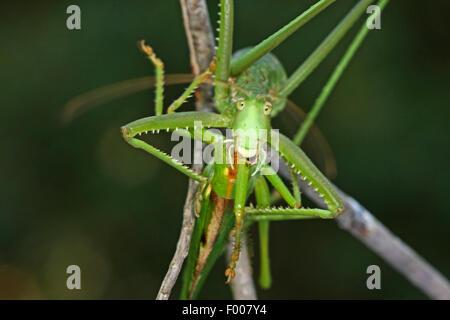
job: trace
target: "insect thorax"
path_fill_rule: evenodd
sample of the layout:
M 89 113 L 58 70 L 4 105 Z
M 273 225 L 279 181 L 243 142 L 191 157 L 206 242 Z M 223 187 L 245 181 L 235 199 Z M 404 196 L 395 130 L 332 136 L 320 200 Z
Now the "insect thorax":
M 235 80 L 235 85 L 245 91 L 245 94 L 235 90 L 235 94 L 237 98 L 259 98 L 271 101 L 273 107 L 271 115 L 273 117 L 285 107 L 285 100 L 277 97 L 277 93 L 287 79 L 286 73 L 283 67 L 275 55 L 268 53 L 257 61 L 251 66 L 242 72 Z M 235 59 L 251 49 L 252 48 L 244 48 L 233 54 L 233 59 Z

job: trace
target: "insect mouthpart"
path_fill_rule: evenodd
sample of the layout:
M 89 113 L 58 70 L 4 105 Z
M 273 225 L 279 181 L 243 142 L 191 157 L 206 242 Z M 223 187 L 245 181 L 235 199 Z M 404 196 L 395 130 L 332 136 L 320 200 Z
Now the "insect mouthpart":
M 258 148 L 250 148 L 248 149 L 244 146 L 238 144 L 236 147 L 238 153 L 243 157 L 249 159 L 255 157 L 257 157 L 258 152 Z
M 257 163 L 258 159 L 258 155 L 255 155 L 255 156 L 248 158 L 248 161 L 250 165 L 253 165 Z

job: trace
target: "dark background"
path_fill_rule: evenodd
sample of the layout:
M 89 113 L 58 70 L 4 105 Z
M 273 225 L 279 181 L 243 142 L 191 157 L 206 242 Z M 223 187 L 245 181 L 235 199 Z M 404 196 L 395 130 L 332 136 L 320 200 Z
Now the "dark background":
M 145 38 L 166 64 L 166 73 L 190 72 L 188 50 L 178 1 L 111 1 L 3 1 L 0 7 L 1 126 L 0 131 L 0 298 L 88 299 L 99 298 L 154 298 L 173 254 L 180 228 L 182 209 L 188 180 L 176 170 L 124 143 L 119 132 L 120 125 L 153 113 L 153 90 L 118 99 L 84 114 L 67 126 L 60 121 L 65 103 L 76 95 L 106 84 L 152 74 L 154 69 L 136 48 L 136 41 Z M 332 147 L 338 167 L 338 174 L 334 182 L 357 199 L 388 227 L 445 275 L 450 275 L 449 240 L 450 211 L 449 190 L 448 80 L 450 69 L 446 21 L 450 7 L 447 1 L 423 2 L 391 1 L 382 15 L 382 29 L 371 32 L 327 102 L 317 122 Z M 417 299 L 426 297 L 377 256 L 331 221 L 273 222 L 271 229 L 271 247 L 273 289 L 258 294 L 262 298 L 288 299 L 307 298 Z M 310 6 L 314 1 L 264 1 L 236 1 L 235 49 L 256 44 Z M 288 72 L 292 72 L 320 42 L 356 1 L 338 1 L 301 29 L 275 51 Z M 290 97 L 307 111 L 363 20 L 360 20 L 343 41 L 300 88 Z M 229 288 L 224 283 L 224 259 L 217 264 L 203 290 L 202 298 L 231 298 Z M 82 291 L 69 291 L 66 287 L 66 266 L 78 264 L 82 271 Z M 366 267 L 373 264 L 380 265 L 382 272 L 382 290 L 370 291 L 366 288 Z M 66 27 L 66 7 L 76 3 L 81 7 L 82 31 L 69 31 Z M 166 90 L 166 106 L 181 93 L 183 86 L 172 86 Z M 209 0 L 211 20 L 217 21 L 217 2 Z M 169 138 L 162 135 L 154 138 L 159 145 Z M 257 233 L 252 236 L 257 255 Z M 191 103 L 183 106 L 184 110 L 194 109 Z M 258 260 L 254 258 L 257 275 Z

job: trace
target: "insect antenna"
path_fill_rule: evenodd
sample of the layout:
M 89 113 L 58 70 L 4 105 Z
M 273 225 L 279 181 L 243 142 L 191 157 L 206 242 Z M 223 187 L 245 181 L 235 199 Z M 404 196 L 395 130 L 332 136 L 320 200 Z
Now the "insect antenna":
M 156 81 L 154 76 L 147 76 L 144 77 L 126 80 L 100 87 L 76 96 L 67 102 L 62 113 L 62 119 L 63 123 L 68 123 L 78 116 L 94 107 L 104 104 L 115 99 L 155 87 Z M 187 83 L 191 82 L 195 77 L 191 74 L 169 74 L 165 76 L 165 84 L 171 85 Z
M 145 76 L 147 77 L 136 78 L 122 81 L 103 86 L 81 94 L 69 100 L 64 107 L 61 118 L 63 123 L 68 123 L 85 112 L 97 106 L 107 103 L 107 102 L 152 88 L 156 86 L 156 80 L 154 76 Z M 166 74 L 164 81 L 166 85 L 173 85 L 189 83 L 195 78 L 192 74 Z M 249 95 L 248 92 L 236 85 L 225 81 L 209 78 L 204 82 L 214 85 L 231 88 L 245 95 Z

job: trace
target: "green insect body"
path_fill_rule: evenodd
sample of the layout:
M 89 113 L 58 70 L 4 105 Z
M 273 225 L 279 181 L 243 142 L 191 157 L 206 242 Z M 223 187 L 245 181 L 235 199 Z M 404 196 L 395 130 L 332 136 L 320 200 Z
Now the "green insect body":
M 239 90 L 234 91 L 226 104 L 225 114 L 228 114 L 232 118 L 231 125 L 233 132 L 242 132 L 248 139 L 245 141 L 240 140 L 238 136 L 235 136 L 235 144 L 240 154 L 247 158 L 254 157 L 258 149 L 258 135 L 261 130 L 269 132 L 271 128 L 270 123 L 270 118 L 283 109 L 285 105 L 285 99 L 274 98 L 274 95 L 269 95 L 269 93 L 274 93 L 278 90 L 287 78 L 286 74 L 281 64 L 275 56 L 269 53 L 258 60 L 235 79 L 234 83 Z M 221 196 L 229 199 L 234 197 L 234 183 L 230 184 L 230 176 L 234 170 L 227 164 L 216 164 L 213 182 L 214 190 Z M 232 56 L 236 58 L 249 51 L 249 49 L 242 49 Z
M 195 77 L 188 75 L 164 75 L 164 65 L 151 48 L 141 41 L 141 49 L 155 67 L 155 115 L 131 122 L 121 128 L 123 137 L 127 143 L 156 157 L 200 184 L 194 201 L 196 220 L 184 269 L 181 299 L 195 299 L 214 264 L 223 253 L 227 242 L 234 236 L 234 246 L 229 265 L 225 272 L 228 283 L 233 278 L 240 253 L 241 235 L 254 222 L 258 222 L 260 255 L 260 284 L 262 288 L 269 288 L 271 284 L 269 249 L 269 221 L 275 221 L 317 218 L 332 219 L 344 210 L 342 202 L 331 184 L 299 147 L 324 103 L 347 65 L 369 31 L 364 23 L 324 87 L 304 122 L 292 140 L 282 134 L 274 134 L 270 120 L 284 109 L 289 95 L 303 82 L 336 45 L 374 0 L 359 0 L 341 21 L 299 67 L 289 77 L 280 62 L 271 52 L 297 30 L 332 4 L 336 0 L 320 0 L 279 30 L 252 48 L 239 50 L 232 57 L 234 0 L 220 0 L 220 13 L 218 45 L 215 58 L 208 69 Z M 183 163 L 139 138 L 143 134 L 161 132 L 176 132 L 214 147 L 213 161 L 206 166 L 201 173 L 195 172 Z M 84 94 L 67 106 L 66 120 L 72 118 L 76 110 L 89 104 L 96 105 L 109 99 L 148 88 L 148 79 L 142 78 L 124 82 Z M 219 113 L 207 112 L 176 112 L 201 84 L 208 81 L 213 77 L 215 106 Z M 323 199 L 326 209 L 303 207 L 298 179 L 304 180 Z M 265 162 L 269 148 L 289 166 L 292 189 L 287 186 L 272 167 Z M 167 114 L 163 114 L 164 104 L 164 80 L 169 84 L 184 83 L 193 80 L 182 95 L 167 108 Z M 286 203 L 286 207 L 272 207 L 270 184 Z M 377 4 L 381 11 L 389 0 L 379 0 Z M 256 206 L 247 204 L 251 194 L 256 199 Z M 222 134 L 225 129 L 232 131 L 231 136 Z
M 216 65 L 212 63 L 210 69 L 197 76 L 179 99 L 170 105 L 167 114 L 162 115 L 163 95 L 163 65 L 150 48 L 142 43 L 142 48 L 156 68 L 156 116 L 149 117 L 134 121 L 122 127 L 123 138 L 132 146 L 146 151 L 200 183 L 196 199 L 196 222 L 183 279 L 182 298 L 195 298 L 211 267 L 223 251 L 232 229 L 234 229 L 234 248 L 226 274 L 227 283 L 234 277 L 240 251 L 240 237 L 247 223 L 258 221 L 260 234 L 261 264 L 260 284 L 264 287 L 269 287 L 271 282 L 268 253 L 268 243 L 269 221 L 280 220 L 318 218 L 334 218 L 344 210 L 342 202 L 333 186 L 298 146 L 282 133 L 275 140 L 272 136 L 271 118 L 283 110 L 287 97 L 331 50 L 372 1 L 361 0 L 304 63 L 289 77 L 276 57 L 270 52 L 292 33 L 333 2 L 333 0 L 321 0 L 286 26 L 253 48 L 238 51 L 231 59 L 232 43 L 232 26 L 234 5 L 232 0 L 220 0 L 221 15 Z M 206 166 L 202 173 L 196 173 L 179 161 L 138 138 L 143 133 L 159 133 L 160 130 L 177 131 L 208 144 L 215 144 L 215 153 L 230 154 L 229 162 L 223 163 L 216 160 Z M 175 112 L 194 91 L 199 84 L 205 81 L 215 73 L 215 94 L 216 106 L 220 114 L 205 112 Z M 292 181 L 292 192 L 272 168 L 264 162 L 266 153 L 260 147 L 266 142 L 290 166 Z M 326 209 L 302 208 L 297 176 L 307 182 L 325 202 Z M 269 184 L 281 195 L 289 207 L 277 208 L 271 207 Z M 210 128 L 232 129 L 232 140 L 214 132 Z M 255 194 L 256 206 L 246 204 L 251 193 Z M 265 137 L 257 132 L 265 132 Z
M 281 136 L 278 151 L 291 167 L 317 190 L 327 204 L 332 204 L 328 210 L 316 210 L 299 208 L 300 204 L 276 174 L 267 176 L 268 181 L 276 188 L 292 208 L 278 209 L 261 209 L 245 207 L 248 195 L 252 191 L 255 180 L 258 176 L 253 175 L 258 164 L 250 164 L 250 158 L 255 157 L 259 147 L 259 136 L 253 133 L 259 130 L 271 131 L 270 121 L 272 109 L 272 100 L 268 98 L 271 92 L 279 89 L 285 77 L 284 71 L 272 54 L 262 59 L 236 80 L 248 94 L 244 97 L 243 92 L 233 94 L 226 110 L 222 116 L 208 113 L 188 112 L 164 115 L 146 118 L 132 122 L 122 128 L 125 140 L 137 148 L 141 148 L 173 166 L 190 177 L 207 185 L 208 194 L 204 194 L 199 215 L 204 217 L 196 232 L 203 235 L 203 241 L 192 241 L 193 245 L 191 254 L 197 256 L 195 268 L 191 275 L 189 292 L 191 297 L 197 285 L 198 278 L 214 246 L 225 211 L 233 205 L 235 218 L 235 248 L 231 258 L 230 267 L 225 271 L 229 281 L 233 277 L 240 250 L 240 235 L 243 224 L 243 218 L 246 212 L 257 217 L 261 215 L 292 215 L 292 218 L 306 218 L 310 217 L 333 218 L 344 209 L 342 204 L 327 180 L 299 148 Z M 232 164 L 215 164 L 213 173 L 198 175 L 179 162 L 143 141 L 135 138 L 137 134 L 182 128 L 193 129 L 195 121 L 200 120 L 205 127 L 228 127 L 248 138 L 243 143 L 240 134 L 234 135 L 234 158 Z M 276 74 L 276 81 L 271 81 L 271 74 Z M 261 80 L 258 86 L 254 85 L 256 79 Z M 281 102 L 277 103 L 278 108 L 282 108 Z M 202 139 L 208 143 L 213 141 Z

